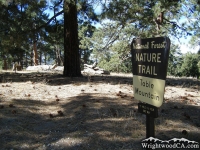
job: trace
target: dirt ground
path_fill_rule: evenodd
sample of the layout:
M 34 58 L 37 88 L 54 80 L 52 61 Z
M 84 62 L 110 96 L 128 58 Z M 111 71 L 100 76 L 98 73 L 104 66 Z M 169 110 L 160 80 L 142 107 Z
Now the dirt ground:
M 97 76 L 85 76 L 78 78 L 69 78 L 63 77 L 61 73 L 51 72 L 6 72 L 0 71 L 0 150 L 27 150 L 31 149 L 38 150 L 138 150 L 142 149 L 141 142 L 146 136 L 146 116 L 137 112 L 137 107 L 138 101 L 134 99 L 132 79 L 132 75 L 116 74 Z M 173 78 L 167 78 L 163 105 L 159 109 L 159 117 L 155 119 L 155 137 L 164 140 L 168 140 L 174 138 L 185 138 L 196 141 L 200 143 L 200 81 L 195 79 Z

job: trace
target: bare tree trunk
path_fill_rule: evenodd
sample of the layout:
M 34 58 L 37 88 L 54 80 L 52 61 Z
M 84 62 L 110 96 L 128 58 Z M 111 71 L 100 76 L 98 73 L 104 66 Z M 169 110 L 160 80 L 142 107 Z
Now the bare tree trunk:
M 58 52 L 60 63 L 60 65 L 63 65 L 63 57 L 62 57 L 60 48 L 59 46 Z
M 28 65 L 28 59 L 27 52 L 25 52 L 25 63 L 24 64 L 26 68 Z
M 46 62 L 47 58 L 46 59 L 47 56 L 45 55 L 47 55 L 45 51 L 44 54 L 44 62 L 46 66 Z
M 69 77 L 74 77 L 83 76 L 81 75 L 80 62 L 79 45 L 78 42 L 78 32 L 77 15 L 76 0 L 71 0 L 71 2 L 68 2 L 68 0 L 65 0 L 64 3 L 64 70 L 63 75 Z
M 58 66 L 61 66 L 61 62 L 63 65 L 62 56 L 61 58 L 61 53 L 59 45 L 57 45 L 55 46 L 56 52 L 56 61 Z
M 20 58 L 19 62 L 21 66 L 21 71 L 23 68 L 23 61 L 24 57 L 22 56 L 24 56 L 24 52 L 21 52 L 20 57 Z
M 32 51 L 30 56 L 31 58 L 31 60 L 30 65 L 33 66 L 33 51 Z
M 42 52 L 40 50 L 40 59 L 39 57 L 40 61 L 40 66 L 42 63 Z
M 55 51 L 56 59 L 56 63 L 59 67 L 60 65 L 59 58 L 58 49 L 58 45 L 57 44 L 53 47 L 55 47 Z
M 33 47 L 33 60 L 34 66 L 37 66 L 38 64 L 38 57 L 37 48 L 37 44 L 36 40 L 34 40 Z
M 7 61 L 5 57 L 4 60 L 3 70 L 7 70 L 8 69 L 7 66 Z

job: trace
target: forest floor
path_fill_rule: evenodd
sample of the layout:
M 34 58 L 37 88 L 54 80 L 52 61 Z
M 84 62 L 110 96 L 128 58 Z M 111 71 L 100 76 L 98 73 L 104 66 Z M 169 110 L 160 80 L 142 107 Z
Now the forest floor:
M 141 142 L 146 136 L 146 116 L 137 112 L 137 107 L 138 101 L 134 99 L 132 75 L 116 74 L 97 76 L 85 76 L 78 78 L 71 78 L 63 77 L 61 73 L 51 72 L 19 72 L 15 73 L 10 71 L 0 71 L 0 150 L 27 150 L 31 149 L 38 150 L 114 150 L 138 150 L 142 149 Z M 195 79 L 175 78 L 167 78 L 163 105 L 159 109 L 159 117 L 155 119 L 155 137 L 165 141 L 173 138 L 186 138 L 200 143 L 200 81 Z

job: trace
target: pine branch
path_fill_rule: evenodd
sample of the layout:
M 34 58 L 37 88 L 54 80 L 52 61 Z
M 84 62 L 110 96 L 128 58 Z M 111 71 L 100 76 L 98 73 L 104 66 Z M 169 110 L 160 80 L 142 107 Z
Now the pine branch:
M 176 34 L 172 34 L 179 42 L 180 44 L 180 39 L 178 38 Z M 167 31 L 168 30 L 169 33 L 170 31 L 168 28 L 164 27 Z
M 63 10 L 59 12 L 52 17 L 44 24 L 35 29 L 27 30 L 29 31 L 23 31 L 26 32 L 35 32 L 45 27 L 55 18 L 65 12 L 63 11 L 65 10 Z
M 167 20 L 169 19 L 163 18 L 164 20 L 176 27 L 177 27 L 183 31 L 184 31 L 188 34 L 190 34 L 187 30 L 187 29 L 180 26 L 176 23 L 177 22 L 171 21 Z
M 118 34 L 120 33 L 116 31 L 116 32 L 113 33 L 107 42 L 106 45 L 102 49 L 104 49 L 110 46 L 109 45 L 112 45 L 119 38 L 119 35 Z M 121 29 L 119 31 L 125 27 L 122 25 Z M 118 29 L 118 27 L 120 26 L 118 23 L 117 28 Z M 113 39 L 113 38 L 115 38 Z M 114 37 L 115 36 L 115 37 Z

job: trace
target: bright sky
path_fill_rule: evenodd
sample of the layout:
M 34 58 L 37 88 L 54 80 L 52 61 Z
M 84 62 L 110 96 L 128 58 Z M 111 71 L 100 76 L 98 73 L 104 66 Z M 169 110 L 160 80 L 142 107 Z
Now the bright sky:
M 200 47 L 199 46 L 195 46 L 195 47 L 189 44 L 190 37 L 186 38 L 188 39 L 182 38 L 181 37 L 180 42 L 176 39 L 171 39 L 171 43 L 172 42 L 175 44 L 179 45 L 181 52 L 184 54 L 188 52 L 195 53 L 197 53 Z
M 199 46 L 194 47 L 196 48 L 190 46 L 186 44 L 181 44 L 180 47 L 181 51 L 183 54 L 189 52 L 193 53 L 197 53 L 199 49 Z
M 174 42 L 174 44 L 178 44 L 180 47 L 182 53 L 186 53 L 189 52 L 193 53 L 197 53 L 199 49 L 199 46 L 194 46 L 190 45 L 189 40 L 190 42 L 191 36 L 190 36 L 186 38 L 182 38 L 181 37 L 180 42 L 176 39 L 172 42 Z M 181 23 L 183 23 L 190 24 L 190 23 L 187 18 L 183 17 L 181 17 L 181 18 L 178 22 L 181 27 Z M 190 21 L 193 20 L 197 20 L 195 19 L 191 19 L 190 17 Z

